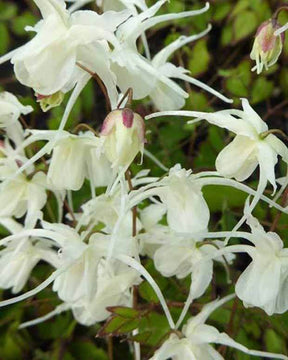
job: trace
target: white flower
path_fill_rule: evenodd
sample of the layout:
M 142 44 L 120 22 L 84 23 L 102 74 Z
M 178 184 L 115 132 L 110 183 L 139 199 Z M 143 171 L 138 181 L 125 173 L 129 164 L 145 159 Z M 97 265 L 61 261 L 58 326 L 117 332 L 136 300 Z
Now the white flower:
M 247 99 L 242 99 L 243 110 L 226 110 L 210 113 L 187 111 L 167 111 L 161 112 L 147 116 L 146 119 L 165 115 L 192 116 L 198 118 L 189 122 L 190 124 L 195 123 L 202 119 L 206 120 L 210 123 L 229 130 L 236 134 L 234 140 L 221 151 L 217 157 L 216 162 L 216 170 L 223 176 L 229 178 L 235 177 L 239 182 L 247 179 L 254 171 L 259 164 L 260 170 L 260 176 L 257 190 L 251 203 L 250 208 L 233 229 L 234 232 L 244 223 L 248 216 L 253 210 L 262 196 L 268 181 L 272 184 L 275 193 L 276 189 L 275 172 L 274 168 L 277 163 L 279 155 L 288 165 L 288 150 L 284 143 L 273 134 L 274 130 L 268 130 L 268 126 L 250 106 Z
M 221 300 L 217 300 L 204 306 L 199 314 L 189 320 L 182 330 L 184 337 L 180 338 L 175 334 L 171 334 L 168 340 L 165 341 L 150 360 L 166 360 L 170 359 L 175 360 L 179 360 L 183 359 L 188 360 L 224 360 L 224 358 L 210 345 L 211 343 L 220 344 L 234 348 L 250 355 L 255 356 L 288 360 L 285 355 L 271 353 L 254 350 L 250 350 L 244 346 L 238 343 L 231 338 L 224 332 L 220 333 L 215 327 L 204 324 L 211 313 L 226 302 L 232 299 L 234 295 L 230 295 Z
M 288 280 L 288 249 L 283 249 L 283 243 L 279 236 L 273 232 L 266 233 L 263 228 L 255 218 L 249 217 L 248 222 L 252 232 L 252 236 L 248 239 L 255 245 L 248 253 L 252 260 L 246 269 L 241 275 L 237 281 L 235 290 L 237 295 L 244 303 L 246 307 L 256 306 L 262 308 L 269 315 L 276 313 L 283 313 L 288 310 L 288 300 L 287 296 Z
M 159 194 L 160 198 L 167 208 L 167 221 L 170 227 L 175 231 L 181 233 L 196 233 L 206 231 L 210 216 L 209 209 L 201 191 L 201 187 L 197 185 L 197 182 L 193 182 L 193 180 L 189 178 L 190 172 L 180 168 L 179 166 L 176 166 L 170 170 L 169 175 L 162 183 L 166 185 L 160 189 Z
M 188 123 L 194 123 L 202 119 L 206 120 L 210 123 L 229 130 L 237 135 L 232 142 L 221 151 L 216 160 L 216 169 L 222 175 L 229 178 L 233 177 L 240 181 L 246 180 L 253 172 L 258 165 L 260 166 L 260 171 L 266 180 L 267 180 L 276 188 L 274 168 L 277 162 L 277 156 L 280 156 L 287 164 L 288 160 L 288 150 L 284 143 L 273 134 L 273 130 L 269 131 L 268 126 L 250 106 L 247 99 L 242 99 L 243 110 L 224 110 L 213 113 L 195 112 L 191 111 L 163 112 L 152 114 L 145 118 L 148 119 L 159 116 L 170 115 L 195 117 L 199 118 Z
M 112 62 L 112 68 L 117 77 L 117 82 L 123 93 L 129 87 L 133 89 L 133 95 L 135 99 L 140 99 L 149 95 L 157 107 L 162 110 L 177 109 L 183 107 L 185 100 L 189 95 L 175 82 L 170 79 L 175 78 L 190 82 L 212 93 L 227 102 L 231 101 L 201 82 L 188 76 L 186 73 L 190 71 L 175 66 L 171 63 L 167 62 L 168 58 L 178 49 L 186 44 L 207 34 L 211 28 L 210 25 L 206 30 L 199 34 L 188 37 L 183 36 L 162 50 L 150 61 L 149 55 L 145 58 L 138 53 L 136 45 L 136 41 L 138 37 L 151 27 L 163 21 L 198 15 L 203 13 L 209 9 L 208 2 L 203 9 L 166 15 L 154 16 L 161 6 L 166 1 L 157 1 L 153 6 L 139 14 L 132 17 L 118 28 L 116 35 L 121 45 L 113 51 L 111 56 Z
M 169 175 L 157 182 L 152 182 L 152 184 L 147 186 L 144 191 L 141 188 L 137 191 L 131 192 L 131 204 L 137 203 L 148 197 L 155 196 L 159 196 L 163 204 L 166 208 L 167 214 L 167 221 L 170 228 L 176 232 L 184 234 L 185 233 L 195 234 L 196 233 L 206 232 L 210 216 L 209 208 L 203 196 L 200 185 L 195 181 L 191 175 L 191 172 L 181 168 L 179 163 L 169 170 Z
M 32 270 L 41 259 L 53 265 L 57 261 L 55 252 L 51 249 L 51 245 L 42 240 L 37 238 L 29 238 L 25 235 L 17 239 L 15 239 L 5 244 L 0 253 L 0 288 L 5 289 L 12 288 L 12 293 L 16 293 L 22 290 L 30 275 Z M 13 234 L 21 234 L 24 230 L 22 225 L 10 218 L 0 218 L 0 223 Z
M 111 173 L 111 164 L 102 152 L 101 143 L 100 139 L 90 132 L 82 133 L 75 135 L 65 131 L 53 131 L 31 130 L 32 135 L 26 141 L 25 146 L 39 140 L 47 140 L 54 144 L 51 160 L 48 171 L 47 178 L 51 185 L 56 189 L 78 190 L 82 187 L 85 177 L 91 180 L 93 187 L 104 186 L 109 184 Z
M 71 305 L 72 311 L 75 318 L 79 323 L 88 326 L 107 319 L 110 315 L 106 308 L 110 306 L 132 306 L 132 290 L 133 285 L 137 285 L 142 281 L 136 271 L 117 261 L 109 261 L 102 259 L 98 264 L 96 271 L 90 273 L 90 282 L 89 286 L 93 288 L 93 291 L 89 297 L 83 297 L 78 301 Z
M 41 172 L 37 172 L 30 180 L 23 174 L 18 175 L 17 177 L 11 180 L 7 180 L 1 189 L 0 194 L 0 201 L 2 205 L 0 211 L 0 216 L 7 217 L 15 216 L 16 218 L 20 218 L 27 212 L 25 223 L 27 227 L 33 227 L 38 219 L 42 217 L 41 209 L 44 207 L 47 198 L 46 191 L 47 186 L 46 175 Z
M 33 108 L 30 106 L 26 106 L 22 105 L 14 95 L 8 92 L 2 92 L 0 95 L 0 127 L 4 129 L 8 137 L 14 142 L 16 146 L 20 144 L 24 138 L 23 131 L 22 127 L 18 120 L 21 114 L 25 115 L 33 111 Z
M 111 234 L 113 230 L 116 223 L 121 215 L 121 197 L 119 193 L 116 193 L 111 196 L 104 194 L 102 194 L 88 201 L 81 206 L 83 212 L 79 218 L 79 222 L 77 226 L 79 228 L 84 225 L 94 228 L 93 227 L 99 224 L 103 224 L 103 229 L 100 230 L 106 233 Z M 132 236 L 132 212 L 129 210 L 122 220 L 118 231 L 121 236 Z M 141 223 L 137 218 L 137 229 L 140 230 L 141 228 Z
M 31 242 L 27 238 L 17 242 L 12 242 L 4 249 L 0 253 L 0 288 L 5 289 L 12 288 L 12 293 L 16 293 L 22 290 L 28 279 L 32 270 L 39 261 L 40 261 L 41 257 L 37 250 L 37 247 L 33 246 Z
M 95 59 L 96 65 L 100 64 L 105 65 L 101 59 L 107 51 L 108 42 L 115 44 L 115 38 L 113 34 L 118 25 L 124 21 L 130 14 L 127 12 L 116 13 L 110 12 L 99 15 L 95 12 L 91 11 L 78 11 L 70 14 L 66 9 L 64 0 L 34 0 L 41 12 L 43 19 L 36 24 L 34 28 L 28 27 L 27 30 L 36 32 L 36 36 L 33 39 L 23 46 L 2 57 L 1 62 L 11 59 L 14 66 L 15 75 L 20 82 L 25 85 L 33 88 L 37 94 L 44 95 L 51 95 L 61 91 L 65 93 L 71 89 L 83 74 L 82 70 L 75 65 L 77 61 L 83 62 L 88 61 L 87 65 L 94 61 L 90 58 L 96 54 L 93 48 L 89 48 L 90 45 L 96 45 L 97 55 Z M 84 52 L 86 48 L 90 49 L 88 54 Z M 105 68 L 109 69 L 109 64 L 106 64 Z M 103 69 L 97 69 L 102 73 Z M 96 71 L 93 67 L 91 70 Z

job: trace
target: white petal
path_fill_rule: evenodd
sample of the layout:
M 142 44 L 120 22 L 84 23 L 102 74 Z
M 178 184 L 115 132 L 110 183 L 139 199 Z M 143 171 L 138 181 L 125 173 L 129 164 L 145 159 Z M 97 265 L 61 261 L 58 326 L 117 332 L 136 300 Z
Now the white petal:
M 245 136 L 237 135 L 232 142 L 223 149 L 219 154 L 216 160 L 216 168 L 219 173 L 224 176 L 229 178 L 234 177 L 239 181 L 242 181 L 248 178 L 253 172 L 258 165 L 257 158 L 257 143 L 249 138 Z

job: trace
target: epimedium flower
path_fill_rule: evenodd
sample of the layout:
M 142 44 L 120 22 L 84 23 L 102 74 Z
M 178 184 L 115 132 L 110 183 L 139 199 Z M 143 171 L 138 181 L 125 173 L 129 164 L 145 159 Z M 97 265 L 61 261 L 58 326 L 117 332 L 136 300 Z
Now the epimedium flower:
M 6 134 L 14 143 L 17 146 L 21 144 L 24 138 L 24 132 L 22 126 L 19 121 L 19 117 L 22 115 L 26 115 L 32 112 L 33 108 L 30 106 L 25 106 L 20 103 L 16 96 L 11 93 L 7 92 L 0 92 L 0 127 L 5 130 Z
M 161 346 L 149 360 L 169 360 L 167 359 L 178 360 L 182 359 L 189 360 L 224 360 L 223 356 L 210 344 L 219 344 L 231 347 L 249 355 L 277 359 L 282 359 L 287 360 L 287 356 L 278 354 L 254 350 L 250 350 L 246 347 L 235 341 L 225 333 L 221 332 L 213 326 L 205 324 L 211 313 L 228 301 L 232 299 L 235 295 L 229 295 L 220 300 L 216 300 L 205 305 L 204 306 L 199 314 L 189 319 L 182 329 L 182 333 L 178 334 L 172 333 L 170 336 Z
M 156 70 L 159 75 L 154 85 L 149 94 L 150 97 L 158 109 L 163 110 L 176 110 L 181 108 L 185 105 L 185 100 L 190 95 L 182 90 L 173 79 L 178 79 L 192 84 L 208 92 L 226 102 L 233 102 L 233 100 L 229 99 L 217 91 L 200 81 L 188 75 L 190 71 L 180 66 L 176 66 L 170 62 L 168 60 L 176 50 L 191 42 L 201 38 L 208 34 L 212 27 L 210 25 L 203 32 L 190 36 L 181 36 L 176 40 L 164 48 L 154 56 L 151 62 L 152 67 Z M 166 81 L 163 81 L 165 77 Z
M 1 268 L 0 275 L 0 288 L 5 289 L 12 288 L 12 293 L 14 294 L 21 291 L 26 283 L 33 269 L 41 259 L 43 260 L 54 263 L 53 261 L 56 256 L 52 250 L 45 243 L 34 241 L 32 242 L 29 238 L 24 238 L 19 241 L 14 241 L 8 244 L 0 253 L 0 264 Z
M 288 249 L 283 247 L 283 243 L 279 236 L 274 232 L 266 232 L 256 219 L 250 216 L 247 221 L 251 229 L 252 235 L 249 240 L 254 245 L 248 253 L 252 260 L 244 272 L 240 276 L 237 281 L 235 289 L 236 294 L 243 302 L 246 307 L 256 306 L 261 308 L 269 315 L 276 313 L 283 313 L 288 310 L 287 287 L 288 289 Z
M 51 263 L 56 269 L 43 285 L 27 293 L 5 302 L 11 303 L 16 302 L 36 293 L 53 281 L 53 289 L 65 304 L 61 307 L 62 311 L 71 309 L 78 322 L 87 326 L 106 319 L 110 314 L 105 307 L 119 305 L 128 306 L 132 305 L 132 297 L 131 288 L 141 282 L 138 272 L 119 261 L 114 259 L 108 260 L 106 258 L 110 240 L 110 236 L 96 233 L 89 237 L 88 243 L 84 242 L 89 232 L 85 231 L 80 234 L 74 229 L 66 225 L 42 222 L 43 229 L 34 229 L 6 238 L 6 244 L 11 247 L 19 238 L 26 242 L 26 236 L 38 237 L 42 242 L 46 239 L 47 246 L 58 248 L 58 258 Z M 130 256 L 137 256 L 137 247 L 132 238 L 123 237 L 118 252 Z M 42 318 L 27 322 L 31 325 L 41 322 Z M 54 309 L 53 314 L 59 313 L 60 309 Z M 51 314 L 47 314 L 44 318 L 49 318 Z M 22 327 L 29 326 L 24 323 Z
M 110 316 L 110 312 L 106 308 L 110 306 L 132 306 L 132 292 L 131 290 L 134 285 L 138 285 L 141 281 L 141 279 L 136 271 L 118 261 L 109 261 L 102 259 L 98 264 L 96 272 L 90 274 L 95 277 L 93 291 L 89 297 L 83 297 L 71 305 L 72 312 L 76 320 L 83 325 L 89 326 L 97 322 L 105 320 Z
M 27 138 L 23 146 L 27 146 L 36 141 L 43 140 L 47 140 L 54 143 L 53 150 L 47 176 L 48 181 L 55 189 L 62 190 L 79 190 L 83 184 L 85 178 L 90 178 L 92 187 L 103 186 L 107 185 L 109 181 L 111 170 L 111 165 L 106 157 L 102 152 L 100 139 L 91 132 L 80 133 L 79 135 L 75 135 L 66 131 L 30 130 L 31 136 Z
M 5 244 L 5 242 L 0 252 L 1 275 L 0 284 L 0 288 L 5 289 L 11 288 L 13 294 L 20 292 L 26 283 L 30 275 L 32 270 L 40 260 L 44 260 L 53 266 L 55 266 L 57 262 L 57 254 L 52 249 L 50 244 L 48 244 L 41 239 L 36 237 L 34 238 L 29 238 L 29 236 L 22 236 L 11 241 Z M 0 217 L 0 223 L 13 235 L 23 233 L 24 229 L 23 225 L 9 217 Z
M 19 218 L 26 214 L 25 223 L 26 227 L 34 227 L 37 220 L 42 218 L 42 214 L 41 210 L 46 203 L 47 197 L 46 190 L 48 186 L 47 185 L 46 175 L 42 172 L 38 172 L 30 179 L 23 174 L 19 174 L 17 177 L 7 181 L 0 190 L 0 199 L 1 205 L 0 216 L 7 217 L 16 216 L 14 217 Z
M 121 215 L 121 197 L 120 193 L 116 192 L 112 196 L 105 194 L 99 195 L 85 203 L 81 206 L 82 214 L 76 214 L 77 220 L 79 216 L 79 218 L 77 226 L 78 230 L 82 225 L 89 226 L 90 229 L 100 224 L 104 225 L 101 231 L 106 233 L 111 234 L 115 225 L 117 221 Z M 132 236 L 132 213 L 130 210 L 125 216 L 122 221 L 120 225 L 119 232 L 123 235 Z M 141 223 L 137 218 L 137 229 L 141 230 Z
M 42 14 L 43 20 L 37 23 L 34 28 L 28 27 L 27 30 L 36 32 L 36 36 L 31 41 L 1 58 L 1 62 L 11 59 L 17 79 L 23 84 L 33 88 L 36 93 L 43 96 L 56 94 L 59 91 L 66 92 L 72 89 L 82 72 L 82 70 L 76 66 L 76 61 L 85 62 L 85 59 L 81 58 L 81 49 L 90 44 L 105 41 L 109 41 L 115 44 L 115 38 L 113 34 L 117 26 L 129 16 L 129 12 L 115 13 L 109 12 L 99 16 L 96 12 L 90 11 L 80 11 L 70 14 L 66 9 L 64 0 L 35 0 L 36 5 L 38 6 Z M 97 54 L 100 58 L 106 49 L 102 46 L 102 53 Z
M 105 155 L 112 164 L 112 167 L 118 167 L 127 168 L 131 163 L 139 152 L 143 154 L 145 139 L 145 128 L 144 121 L 140 115 L 127 108 L 120 109 L 110 112 L 104 120 L 100 134 L 103 140 L 103 144 Z
M 234 177 L 237 181 L 244 181 L 252 174 L 259 164 L 262 175 L 267 180 L 276 188 L 275 175 L 274 168 L 277 162 L 277 157 L 280 156 L 287 164 L 288 160 L 288 150 L 284 143 L 273 134 L 274 130 L 269 130 L 267 125 L 252 108 L 247 99 L 242 99 L 242 104 L 243 110 L 223 110 L 213 113 L 209 113 L 189 111 L 179 111 L 175 112 L 171 111 L 155 113 L 147 116 L 146 119 L 154 118 L 159 116 L 172 115 L 194 117 L 198 119 L 189 121 L 190 124 L 194 124 L 200 120 L 205 119 L 211 124 L 227 129 L 236 134 L 236 136 L 232 142 L 221 151 L 216 160 L 216 170 L 225 177 L 230 178 Z
M 253 71 L 257 70 L 257 74 L 260 74 L 264 67 L 266 71 L 270 67 L 276 63 L 282 51 L 284 40 L 284 32 L 277 32 L 280 30 L 280 26 L 274 18 L 273 18 L 261 24 L 257 30 L 252 50 L 250 56 L 251 59 L 256 61 L 256 65 L 252 68 L 252 72 Z
M 181 67 L 177 67 L 167 61 L 174 51 L 186 44 L 203 36 L 209 32 L 210 27 L 198 35 L 194 35 L 189 37 L 181 37 L 176 41 L 169 45 L 161 51 L 151 60 L 140 55 L 137 49 L 136 41 L 138 37 L 151 27 L 161 22 L 176 19 L 202 14 L 209 9 L 209 2 L 201 10 L 190 11 L 174 14 L 154 16 L 159 9 L 166 1 L 158 1 L 152 6 L 146 10 L 130 18 L 118 27 L 116 34 L 120 46 L 114 49 L 111 55 L 111 66 L 113 71 L 117 77 L 117 83 L 123 92 L 129 87 L 133 89 L 133 94 L 135 99 L 140 99 L 149 95 L 152 99 L 157 107 L 161 109 L 173 109 L 182 107 L 188 94 L 175 82 L 170 78 L 176 78 L 188 81 L 212 93 L 227 102 L 231 101 L 206 85 L 197 80 L 190 77 L 185 73 L 189 72 Z
M 260 171 L 260 177 L 257 191 L 250 206 L 250 214 L 262 196 L 268 181 L 272 184 L 275 193 L 276 189 L 275 172 L 274 168 L 278 161 L 278 155 L 282 158 L 284 162 L 288 163 L 288 150 L 285 144 L 273 134 L 275 130 L 269 130 L 267 125 L 252 108 L 247 99 L 242 99 L 242 104 L 243 110 L 224 110 L 213 113 L 198 112 L 190 111 L 165 111 L 149 115 L 145 118 L 148 119 L 159 116 L 172 115 L 194 117 L 198 119 L 189 121 L 190 125 L 196 123 L 204 118 L 211 124 L 227 129 L 236 134 L 232 142 L 225 147 L 218 155 L 216 159 L 216 168 L 219 174 L 229 178 L 234 178 L 239 181 L 245 181 L 259 165 Z M 243 224 L 247 217 L 244 215 L 233 230 L 237 229 Z
M 286 293 L 288 281 L 288 252 L 279 236 L 274 232 L 266 232 L 260 224 L 258 220 L 249 213 L 249 204 L 247 200 L 245 206 L 244 213 L 247 219 L 247 223 L 251 229 L 251 233 L 247 232 L 238 232 L 234 230 L 226 232 L 205 233 L 205 238 L 215 238 L 231 236 L 237 238 L 243 238 L 249 241 L 252 245 L 241 244 L 221 247 L 217 250 L 203 258 L 199 261 L 207 261 L 213 259 L 217 259 L 221 256 L 234 253 L 246 253 L 251 257 L 252 261 L 240 276 L 237 281 L 235 290 L 236 294 L 243 302 L 246 307 L 256 306 L 261 308 L 269 315 L 276 313 L 283 313 L 288 309 L 288 305 Z
M 210 216 L 209 208 L 203 196 L 201 189 L 197 182 L 194 182 L 191 176 L 191 170 L 182 169 L 180 165 L 178 164 L 169 170 L 169 174 L 162 179 L 151 183 L 144 187 L 131 193 L 129 201 L 129 206 L 133 206 L 146 198 L 157 196 L 161 199 L 162 204 L 166 211 L 167 215 L 167 223 L 172 230 L 179 233 L 187 233 L 192 234 L 206 232 Z

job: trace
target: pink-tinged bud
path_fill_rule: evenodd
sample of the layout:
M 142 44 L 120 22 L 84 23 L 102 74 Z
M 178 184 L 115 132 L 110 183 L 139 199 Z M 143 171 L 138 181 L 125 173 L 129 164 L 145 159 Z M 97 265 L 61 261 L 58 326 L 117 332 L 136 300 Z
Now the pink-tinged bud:
M 275 20 L 271 19 L 261 24 L 257 31 L 254 42 L 252 50 L 250 55 L 251 59 L 256 61 L 256 66 L 251 71 L 257 70 L 257 74 L 261 73 L 264 67 L 267 71 L 270 66 L 276 63 L 282 51 L 284 39 L 284 33 L 276 36 L 274 34 L 275 32 L 280 26 Z
M 123 125 L 127 127 L 127 128 L 131 128 L 133 124 L 134 114 L 132 110 L 127 108 L 124 108 L 122 112 L 122 117 Z
M 112 166 L 128 167 L 139 152 L 143 153 L 145 140 L 145 126 L 143 118 L 138 114 L 127 108 L 123 109 L 115 110 L 109 113 L 105 119 L 102 126 L 101 135 L 104 139 L 104 143 L 105 153 L 108 159 L 112 162 Z

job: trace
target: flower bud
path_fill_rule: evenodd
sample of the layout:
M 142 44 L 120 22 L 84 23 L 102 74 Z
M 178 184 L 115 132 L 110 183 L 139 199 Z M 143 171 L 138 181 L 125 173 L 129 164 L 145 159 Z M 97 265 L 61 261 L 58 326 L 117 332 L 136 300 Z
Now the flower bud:
M 57 92 L 51 95 L 47 95 L 36 94 L 36 98 L 38 103 L 39 103 L 41 108 L 43 112 L 46 112 L 52 108 L 59 106 L 62 102 L 64 98 L 64 93 L 60 91 Z
M 256 61 L 256 66 L 252 68 L 252 71 L 257 70 L 257 74 L 261 73 L 264 66 L 267 71 L 270 66 L 276 63 L 282 51 L 284 39 L 284 33 L 276 36 L 275 37 L 274 33 L 280 26 L 273 18 L 261 24 L 257 31 L 255 39 L 252 50 L 250 55 L 251 59 Z
M 109 113 L 104 121 L 100 135 L 104 137 L 104 143 L 105 153 L 107 157 L 112 163 L 113 167 L 117 166 L 128 167 L 134 159 L 138 152 L 143 152 L 145 140 L 145 126 L 144 121 L 140 115 L 127 108 L 119 110 L 115 110 Z

